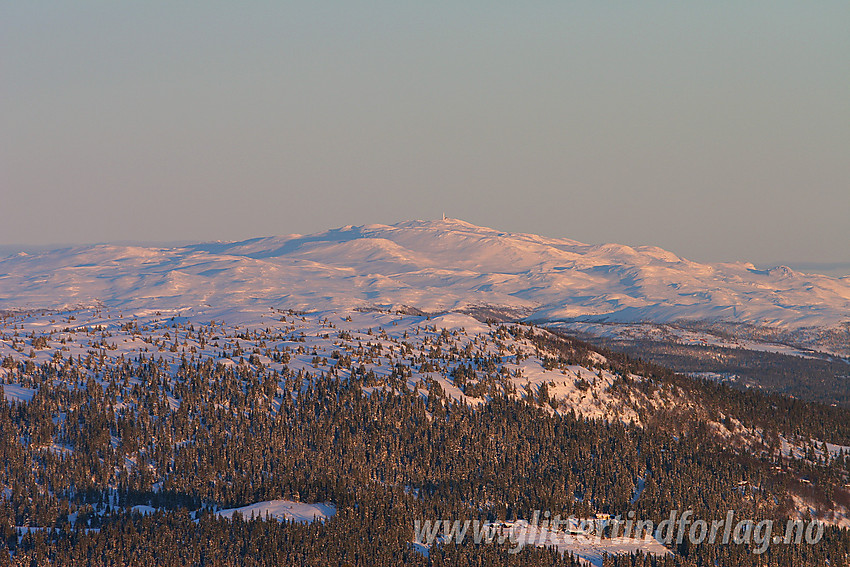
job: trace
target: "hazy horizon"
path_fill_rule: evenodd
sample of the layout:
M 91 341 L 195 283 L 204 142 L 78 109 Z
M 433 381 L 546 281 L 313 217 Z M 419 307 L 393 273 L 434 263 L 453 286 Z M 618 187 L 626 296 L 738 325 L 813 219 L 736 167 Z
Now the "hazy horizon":
M 39 245 L 15 244 L 0 244 L 0 259 L 22 252 L 32 254 L 73 247 L 81 247 L 99 245 L 111 245 L 157 247 L 167 248 L 207 242 L 226 241 L 222 239 L 209 240 L 179 240 L 173 241 L 135 240 L 63 243 L 48 243 Z M 724 258 L 716 262 L 752 262 L 758 269 L 767 269 L 783 265 L 800 272 L 828 275 L 834 277 L 850 276 L 850 262 L 810 262 L 802 260 L 786 259 L 771 261 L 764 261 L 747 258 Z M 619 242 L 630 246 L 655 245 L 651 243 Z M 282 233 L 278 235 L 267 234 L 254 236 L 249 238 L 259 238 L 286 235 Z M 568 235 L 542 235 L 557 238 L 572 238 Z M 687 259 L 700 262 L 711 262 L 695 258 L 688 257 Z M 610 242 L 585 242 L 585 244 L 605 244 Z M 326 227 L 326 231 L 341 227 Z M 675 250 L 667 250 L 681 256 Z M 393 223 L 376 223 L 380 224 L 395 224 Z M 248 239 L 239 239 L 234 241 L 239 241 Z M 488 227 L 498 229 L 500 227 Z
M 50 4 L 10 3 L 0 19 L 2 145 L 0 149 L 0 244 L 35 247 L 52 243 L 242 240 L 260 235 L 316 232 L 348 224 L 392 223 L 411 218 L 439 218 L 442 212 L 481 225 L 596 243 L 653 244 L 701 262 L 742 260 L 828 267 L 850 263 L 850 128 L 850 3 L 834 1 L 673 4 L 655 1 L 619 6 L 590 1 L 512 5 L 506 3 L 288 2 L 276 4 L 214 5 L 207 3 L 94 4 L 62 1 Z

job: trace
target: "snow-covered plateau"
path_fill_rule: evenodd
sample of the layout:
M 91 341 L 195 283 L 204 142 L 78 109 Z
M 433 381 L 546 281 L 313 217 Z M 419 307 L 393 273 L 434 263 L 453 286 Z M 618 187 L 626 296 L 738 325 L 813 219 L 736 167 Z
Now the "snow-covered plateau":
M 801 345 L 823 339 L 822 330 L 832 330 L 844 336 L 850 328 L 850 278 L 798 273 L 784 266 L 762 271 L 749 262 L 701 264 L 656 247 L 611 244 L 589 245 L 567 239 L 498 231 L 453 219 L 432 221 L 409 221 L 391 225 L 348 226 L 315 234 L 259 238 L 238 242 L 203 243 L 170 248 L 98 245 L 62 249 L 29 255 L 23 253 L 0 260 L 0 310 L 67 308 L 100 304 L 127 310 L 178 310 L 230 306 L 270 307 L 308 311 L 361 308 L 404 309 L 432 313 L 463 310 L 497 314 L 536 321 L 647 322 L 704 321 L 798 333 Z

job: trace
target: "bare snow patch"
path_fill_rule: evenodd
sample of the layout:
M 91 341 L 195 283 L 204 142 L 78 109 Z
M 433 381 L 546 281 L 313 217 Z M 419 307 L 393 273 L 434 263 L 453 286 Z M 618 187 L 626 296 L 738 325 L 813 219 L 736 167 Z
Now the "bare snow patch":
M 27 403 L 31 402 L 38 389 L 27 388 L 16 384 L 2 384 L 0 388 L 2 388 L 5 399 L 9 401 L 23 402 Z
M 322 503 L 310 504 L 287 500 L 273 500 L 251 504 L 246 506 L 218 511 L 217 516 L 232 518 L 234 513 L 239 512 L 243 518 L 248 519 L 252 517 L 259 518 L 271 518 L 281 521 L 285 520 L 303 523 L 311 523 L 317 520 L 323 522 L 336 514 L 336 507 L 329 503 Z

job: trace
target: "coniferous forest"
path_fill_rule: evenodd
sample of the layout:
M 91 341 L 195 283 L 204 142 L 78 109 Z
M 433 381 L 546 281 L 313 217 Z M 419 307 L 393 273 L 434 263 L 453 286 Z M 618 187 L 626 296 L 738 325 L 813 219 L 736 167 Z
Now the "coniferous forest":
M 0 538 L 0 565 L 576 565 L 575 559 L 551 549 L 528 546 L 512 554 L 508 545 L 463 543 L 432 546 L 427 556 L 413 546 L 413 519 L 471 518 L 489 521 L 530 517 L 536 509 L 579 517 L 635 511 L 638 518 L 665 518 L 671 509 L 692 509 L 697 516 L 713 520 L 734 509 L 739 517 L 783 519 L 796 516 L 791 494 L 801 494 L 822 511 L 850 505 L 846 484 L 850 457 L 821 451 L 816 442 L 802 443 L 799 454 L 782 450 L 784 439 L 823 439 L 850 446 L 850 421 L 847 410 L 690 379 L 655 365 L 612 352 L 597 352 L 582 342 L 524 326 L 493 326 L 492 341 L 522 341 L 543 368 L 556 370 L 577 364 L 613 378 L 606 394 L 635 410 L 636 419 L 592 419 L 558 403 L 546 384 L 522 392 L 501 378 L 505 359 L 455 347 L 460 335 L 434 329 L 427 353 L 402 346 L 393 365 L 379 361 L 377 342 L 364 344 L 340 331 L 353 350 L 286 349 L 256 353 L 245 347 L 273 336 L 243 334 L 238 348 L 226 353 L 233 364 L 223 364 L 220 357 L 187 355 L 163 343 L 176 365 L 151 352 L 117 362 L 96 356 L 59 358 L 39 365 L 7 356 L 5 382 L 23 384 L 35 392 L 30 400 L 0 402 Z M 747 545 L 675 545 L 667 556 L 622 555 L 605 558 L 605 565 L 846 565 L 850 532 L 829 526 L 818 544 L 775 545 L 758 555 Z M 214 511 L 274 499 L 334 503 L 339 513 L 323 522 L 301 523 L 247 517 L 221 518 Z M 424 369 L 442 373 L 443 381 L 425 380 L 411 388 L 410 376 Z M 593 393 L 598 377 L 589 373 L 576 388 Z M 300 351 L 312 367 L 294 370 Z M 459 398 L 447 390 L 452 384 L 469 395 Z M 133 506 L 155 509 L 144 516 Z

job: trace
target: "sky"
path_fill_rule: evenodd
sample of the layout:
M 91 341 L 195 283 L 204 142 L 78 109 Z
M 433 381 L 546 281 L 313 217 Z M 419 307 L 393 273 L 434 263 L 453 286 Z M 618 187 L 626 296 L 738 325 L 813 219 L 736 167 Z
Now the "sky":
M 653 244 L 698 261 L 746 261 L 846 265 L 850 259 L 850 5 L 845 1 L 660 2 L 568 1 L 419 1 L 109 2 L 3 2 L 0 17 L 0 247 L 122 241 L 162 242 L 241 239 L 275 234 L 312 233 L 335 227 L 448 216 L 495 228 L 600 243 Z

